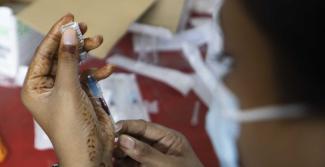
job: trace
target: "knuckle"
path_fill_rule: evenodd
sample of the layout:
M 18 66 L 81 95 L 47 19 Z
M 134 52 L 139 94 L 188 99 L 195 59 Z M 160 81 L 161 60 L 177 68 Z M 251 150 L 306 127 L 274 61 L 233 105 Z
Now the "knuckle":
M 72 55 L 77 53 L 77 45 L 63 45 L 62 47 L 62 51 L 66 53 L 72 54 Z
M 175 143 L 177 143 L 177 145 L 184 145 L 187 141 L 186 137 L 181 133 L 179 132 L 175 132 Z
M 187 146 L 187 142 L 186 138 L 183 134 L 179 132 L 174 130 L 170 130 L 167 134 L 165 138 L 165 141 L 170 144 L 170 148 L 172 148 L 173 152 L 177 154 L 181 154 L 185 149 L 186 151 Z
M 169 134 L 174 136 L 175 137 L 176 137 L 180 139 L 185 139 L 186 138 L 181 132 L 171 129 L 170 130 Z
M 67 63 L 75 63 L 77 61 L 75 57 L 71 54 L 63 53 L 61 53 L 60 57 L 62 58 L 60 59 Z
M 171 133 L 167 133 L 167 134 L 164 138 L 164 139 L 167 143 L 171 143 L 170 144 L 174 142 L 176 137 L 175 136 L 175 135 Z
M 185 135 L 179 132 L 176 132 L 176 134 L 180 140 L 185 140 L 187 138 L 184 136 Z
M 148 126 L 148 122 L 144 120 L 140 119 L 142 120 L 137 120 L 136 123 L 137 124 L 139 125 L 139 135 L 144 136 L 147 130 Z

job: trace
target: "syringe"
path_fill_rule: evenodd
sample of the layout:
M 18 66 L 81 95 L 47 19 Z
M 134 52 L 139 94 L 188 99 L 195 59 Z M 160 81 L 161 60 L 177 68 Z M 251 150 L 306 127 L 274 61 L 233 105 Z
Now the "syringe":
M 87 78 L 87 84 L 88 88 L 93 96 L 99 100 L 103 109 L 104 109 L 106 113 L 110 116 L 111 114 L 109 110 L 108 106 L 105 100 L 102 92 L 101 89 L 97 83 L 96 79 L 91 75 L 88 75 Z M 61 33 L 62 33 L 69 29 L 72 29 L 76 31 L 80 46 L 79 50 L 80 52 L 80 58 L 81 62 L 85 60 L 87 57 L 87 52 L 84 51 L 84 47 L 85 43 L 84 41 L 84 37 L 77 22 L 71 22 L 61 27 Z
M 102 107 L 109 116 L 111 116 L 111 114 L 109 110 L 108 106 L 104 98 L 103 93 L 95 78 L 91 75 L 88 75 L 87 78 L 87 85 L 89 90 L 92 95 L 93 96 L 99 100 L 101 104 Z

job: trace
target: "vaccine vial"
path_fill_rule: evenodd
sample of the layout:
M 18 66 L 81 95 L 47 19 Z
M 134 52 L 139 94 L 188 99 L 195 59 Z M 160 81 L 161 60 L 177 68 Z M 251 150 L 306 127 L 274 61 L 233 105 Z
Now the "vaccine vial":
M 78 23 L 76 22 L 71 22 L 61 27 L 61 33 L 64 33 L 66 30 L 71 29 L 76 31 L 80 46 L 79 45 L 80 60 L 83 61 L 87 58 L 87 52 L 84 51 L 84 47 L 85 43 L 84 41 L 84 37 L 81 31 Z

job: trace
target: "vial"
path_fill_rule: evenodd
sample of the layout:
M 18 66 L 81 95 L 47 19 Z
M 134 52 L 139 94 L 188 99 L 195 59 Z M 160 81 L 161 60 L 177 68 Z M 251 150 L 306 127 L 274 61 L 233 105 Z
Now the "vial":
M 62 26 L 61 29 L 61 33 L 64 33 L 66 30 L 71 29 L 76 31 L 79 42 L 80 47 L 79 45 L 80 60 L 83 61 L 87 58 L 87 52 L 84 51 L 84 47 L 85 43 L 84 41 L 84 37 L 81 31 L 78 23 L 76 22 L 71 22 L 67 24 Z

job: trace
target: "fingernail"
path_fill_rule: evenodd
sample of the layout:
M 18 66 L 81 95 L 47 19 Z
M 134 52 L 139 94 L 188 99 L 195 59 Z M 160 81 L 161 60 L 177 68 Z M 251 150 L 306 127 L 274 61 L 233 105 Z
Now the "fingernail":
M 68 17 L 73 17 L 75 16 L 71 13 L 70 12 L 66 13 L 63 17 L 63 18 Z
M 116 133 L 120 132 L 122 128 L 122 124 L 118 123 L 116 124 L 115 125 L 115 133 Z
M 114 66 L 110 65 L 108 65 L 105 67 L 107 71 L 107 75 L 110 76 L 114 71 Z
M 118 143 L 119 139 L 120 138 L 116 137 L 114 139 L 114 143 Z
M 76 31 L 72 29 L 67 29 L 69 30 L 64 31 L 63 35 L 62 39 L 63 37 L 63 44 L 66 45 L 76 45 L 78 41 L 77 40 L 77 36 Z
M 75 54 L 77 51 L 77 45 L 78 41 L 77 36 L 75 31 L 71 29 L 67 29 L 69 30 L 64 31 L 62 36 L 63 46 L 63 51 L 68 52 L 71 54 Z
M 129 149 L 134 149 L 135 145 L 135 141 L 129 137 L 127 136 L 121 136 L 119 142 L 122 147 Z

